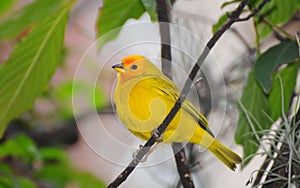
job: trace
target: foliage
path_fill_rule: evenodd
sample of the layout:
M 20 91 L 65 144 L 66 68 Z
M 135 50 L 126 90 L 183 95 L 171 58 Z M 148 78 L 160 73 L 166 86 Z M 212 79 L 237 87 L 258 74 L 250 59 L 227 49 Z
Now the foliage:
M 299 63 L 299 48 L 294 40 L 285 40 L 276 45 L 272 46 L 262 54 L 258 51 L 258 55 L 257 60 L 249 75 L 248 80 L 243 90 L 242 96 L 240 100 L 240 113 L 237 130 L 236 129 L 235 139 L 237 143 L 243 146 L 244 154 L 244 165 L 248 164 L 260 146 L 260 141 L 265 131 L 270 129 L 273 123 L 284 114 L 288 112 L 293 93 L 295 89 Z M 258 14 L 254 16 L 253 21 L 255 26 L 258 50 L 259 50 L 260 42 L 273 31 L 277 31 L 281 35 L 289 39 L 293 39 L 287 32 L 280 28 L 279 24 L 283 24 L 291 19 L 300 6 L 300 1 L 294 0 L 287 2 L 279 0 L 272 0 L 261 9 Z M 253 13 L 264 0 L 251 0 L 248 4 L 248 9 L 245 13 Z M 213 32 L 220 28 L 227 20 L 227 13 L 220 17 L 218 21 L 213 27 Z M 222 6 L 222 8 L 230 4 L 240 3 L 240 0 L 225 2 Z
M 282 24 L 290 20 L 290 19 L 296 12 L 300 7 L 300 1 L 298 0 L 289 0 L 288 3 L 286 1 L 278 0 L 272 0 L 260 11 L 259 16 L 255 17 L 254 21 L 258 31 L 258 36 L 262 39 L 264 38 L 274 30 L 274 26 L 279 25 L 277 24 Z M 253 8 L 258 6 L 258 4 L 263 1 L 261 0 L 251 0 L 249 4 L 249 9 L 253 11 Z
M 247 165 L 253 155 L 258 149 L 260 145 L 260 138 L 264 135 L 262 134 L 265 130 L 269 130 L 274 121 L 279 118 L 282 114 L 287 112 L 294 89 L 295 88 L 297 75 L 299 64 L 298 62 L 295 62 L 281 70 L 274 76 L 273 87 L 272 91 L 269 95 L 265 94 L 263 90 L 260 86 L 255 78 L 253 71 L 250 74 L 247 82 L 243 90 L 243 94 L 240 101 L 240 114 L 238 122 L 238 125 L 235 136 L 236 143 L 242 145 L 244 149 L 244 158 L 248 159 L 244 161 L 244 165 Z M 284 100 L 284 112 L 282 109 L 282 97 Z
M 98 37 L 104 37 L 98 43 L 100 50 L 104 44 L 116 38 L 125 22 L 130 19 L 138 19 L 143 13 L 147 12 L 150 16 L 152 21 L 156 21 L 157 17 L 155 9 L 156 1 L 154 0 L 128 0 L 118 1 L 117 3 L 113 0 L 104 0 L 103 7 L 99 11 L 99 16 L 97 20 L 97 26 L 96 24 L 97 34 Z
M 61 188 L 73 185 L 77 187 L 105 187 L 105 185 L 94 176 L 86 172 L 82 172 L 73 168 L 70 163 L 68 158 L 61 148 L 37 148 L 34 142 L 28 137 L 24 135 L 19 135 L 8 140 L 0 145 L 0 155 L 1 159 L 0 172 L 0 187 L 39 187 L 47 185 L 48 186 Z M 8 165 L 13 162 L 16 165 Z
M 293 93 L 295 89 L 298 71 L 299 65 L 299 60 L 295 62 L 287 66 L 287 67 L 280 71 L 274 76 L 273 87 L 272 91 L 271 92 L 268 97 L 269 101 L 269 102 L 272 106 L 270 114 L 270 117 L 274 120 L 278 119 L 279 117 L 288 112 L 290 103 Z
M 278 30 L 278 24 L 282 24 L 290 20 L 291 18 L 296 12 L 300 7 L 300 1 L 298 0 L 289 0 L 288 3 L 286 1 L 278 0 L 272 0 L 268 3 L 260 10 L 258 15 L 253 18 L 255 26 L 256 28 L 257 26 L 257 37 L 261 40 L 263 39 L 275 29 L 279 32 L 282 32 L 282 30 Z M 255 8 L 257 8 L 259 4 L 263 2 L 263 0 L 250 0 L 248 4 L 248 11 L 246 12 L 253 12 Z M 213 26 L 213 32 L 214 34 L 216 30 L 221 27 L 224 22 L 226 21 L 225 17 L 227 17 L 227 13 L 220 17 L 218 22 Z M 222 8 L 226 7 L 227 5 L 236 4 L 241 2 L 241 0 L 232 0 L 234 1 L 229 1 L 224 3 L 221 7 Z
M 6 12 L 15 4 L 15 0 L 8 0 L 4 1 L 0 1 L 0 15 Z
M 141 1 L 143 4 L 145 8 L 145 9 L 149 15 L 151 19 L 151 21 L 157 21 L 156 5 L 156 0 L 141 0 Z
M 53 15 L 49 16 L 36 25 L 28 35 L 22 39 L 22 40 L 13 50 L 7 62 L 0 67 L 0 83 L 1 87 L 0 94 L 1 95 L 0 102 L 0 136 L 2 135 L 8 122 L 12 119 L 19 116 L 31 107 L 36 97 L 44 90 L 47 85 L 57 66 L 61 60 L 61 54 L 64 36 L 64 32 L 66 25 L 71 4 L 69 4 L 56 11 Z
M 238 126 L 236 131 L 235 140 L 236 142 L 244 147 L 244 158 L 247 157 L 256 152 L 259 147 L 259 138 L 263 135 L 258 133 L 271 127 L 272 122 L 268 119 L 266 115 L 270 113 L 270 105 L 267 97 L 263 92 L 261 88 L 255 79 L 253 71 L 252 71 L 249 76 L 248 80 L 244 88 L 240 103 L 240 110 L 241 114 L 238 121 Z M 244 166 L 250 161 L 244 161 Z
M 278 45 L 274 46 L 264 53 L 258 57 L 257 61 L 255 65 L 255 76 L 257 80 L 263 89 L 266 94 L 269 94 L 272 88 L 272 80 L 273 72 L 278 69 L 282 65 L 295 62 L 299 56 L 298 46 L 297 45 L 296 41 L 283 41 Z
M 18 11 L 12 14 L 11 17 L 0 24 L 0 39 L 5 38 L 10 38 L 15 37 L 19 35 L 26 30 L 41 24 L 40 23 L 44 20 L 47 19 L 51 14 L 52 16 L 56 12 L 63 7 L 63 2 L 68 2 L 64 0 L 56 0 L 54 4 L 52 0 L 37 0 L 30 4 L 29 4 Z M 3 2 L 7 2 L 5 1 L 0 1 Z
M 295 87 L 299 63 L 295 62 L 299 56 L 298 48 L 294 41 L 285 41 L 271 48 L 259 56 L 255 65 L 249 76 L 248 81 L 244 88 L 240 103 L 240 111 L 241 113 L 239 119 L 235 137 L 236 142 L 244 147 L 244 157 L 248 157 L 255 153 L 259 147 L 260 138 L 264 135 L 259 133 L 269 129 L 273 123 L 275 121 L 284 113 L 288 112 L 288 107 Z M 273 71 L 277 70 L 282 65 L 291 63 L 291 65 L 285 67 L 274 75 Z M 284 108 L 282 108 L 282 97 L 284 100 Z M 243 165 L 246 165 L 250 160 L 246 160 Z
M 12 119 L 19 118 L 26 112 L 27 118 L 41 118 L 35 121 L 40 123 L 43 122 L 42 117 L 35 116 L 33 106 L 37 99 L 46 99 L 52 102 L 54 101 L 57 106 L 55 114 L 50 121 L 52 124 L 58 119 L 62 122 L 68 122 L 63 119 L 73 119 L 72 104 L 72 92 L 87 92 L 92 87 L 82 83 L 78 84 L 70 82 L 65 83 L 53 88 L 49 84 L 50 80 L 57 68 L 63 65 L 64 57 L 66 50 L 64 47 L 64 38 L 70 12 L 76 0 L 35 0 L 16 11 L 14 6 L 18 2 L 14 0 L 0 1 L 0 40 L 8 42 L 14 45 L 7 61 L 0 64 L 0 139 Z M 43 185 L 47 187 L 66 187 L 70 186 L 89 187 L 92 185 L 96 187 L 104 187 L 104 184 L 88 173 L 83 173 L 71 167 L 67 157 L 61 149 L 47 148 L 37 148 L 31 139 L 23 135 L 12 138 L 6 138 L 7 134 L 3 139 L 7 140 L 0 144 L 0 187 L 40 187 Z M 103 94 L 99 88 L 95 88 L 93 93 L 89 93 L 90 105 L 98 110 L 105 105 Z M 28 119 L 24 118 L 26 128 L 18 124 L 19 130 L 12 129 L 18 133 L 21 129 L 27 132 L 27 128 L 33 130 L 32 119 Z M 40 129 L 45 130 L 45 126 Z

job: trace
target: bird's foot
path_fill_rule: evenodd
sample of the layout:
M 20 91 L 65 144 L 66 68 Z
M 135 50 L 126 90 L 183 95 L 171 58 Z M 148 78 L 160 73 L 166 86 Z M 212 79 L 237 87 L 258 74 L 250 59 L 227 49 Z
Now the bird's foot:
M 151 133 L 151 134 L 157 142 L 162 142 L 163 140 L 163 134 L 159 135 L 159 132 L 157 128 L 153 129 L 153 131 Z
M 148 158 L 148 154 L 145 155 L 141 160 L 137 158 L 138 153 L 139 153 L 143 146 L 141 145 L 139 145 L 139 149 L 136 150 L 132 155 L 133 160 L 137 162 L 136 163 L 142 162 L 146 162 Z

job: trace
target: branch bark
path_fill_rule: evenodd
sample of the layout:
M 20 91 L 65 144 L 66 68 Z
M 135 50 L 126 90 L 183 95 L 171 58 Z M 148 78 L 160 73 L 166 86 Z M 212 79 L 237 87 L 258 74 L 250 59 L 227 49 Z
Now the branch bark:
M 170 43 L 171 45 L 170 29 L 169 24 L 170 20 L 169 15 L 170 17 L 170 8 L 168 4 L 167 0 L 156 0 L 156 10 L 158 17 L 159 28 L 160 32 L 161 44 L 161 59 L 162 57 L 161 63 L 162 71 L 168 78 L 172 79 L 172 67 L 171 63 L 172 59 L 171 52 Z
M 117 187 L 124 182 L 147 153 L 151 147 L 165 130 L 176 114 L 180 109 L 182 103 L 186 98 L 191 86 L 194 79 L 195 79 L 196 75 L 204 61 L 215 44 L 224 33 L 230 28 L 232 24 L 239 20 L 240 16 L 248 2 L 248 0 L 242 0 L 238 7 L 234 10 L 230 16 L 228 21 L 224 23 L 224 24 L 212 37 L 208 42 L 206 46 L 203 50 L 201 54 L 189 75 L 189 78 L 187 78 L 183 89 L 173 107 L 169 113 L 155 131 L 156 132 L 155 136 L 153 135 L 145 144 L 140 150 L 137 154 L 136 159 L 131 161 L 129 165 L 126 168 L 108 187 L 111 188 Z
M 161 63 L 162 71 L 168 78 L 172 80 L 172 64 L 171 43 L 170 24 L 169 26 L 170 20 L 170 8 L 168 4 L 167 0 L 156 0 L 156 13 L 157 11 L 159 25 L 161 42 Z M 173 143 L 172 148 L 174 155 L 177 167 L 177 170 L 179 174 L 181 183 L 184 188 L 194 188 L 194 185 L 191 174 L 189 170 L 188 163 L 182 143 Z

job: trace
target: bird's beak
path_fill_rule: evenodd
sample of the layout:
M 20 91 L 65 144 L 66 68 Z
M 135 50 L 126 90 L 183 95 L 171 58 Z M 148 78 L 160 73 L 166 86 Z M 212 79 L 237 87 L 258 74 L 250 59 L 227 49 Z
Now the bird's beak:
M 118 64 L 116 64 L 112 66 L 113 69 L 120 73 L 123 72 L 125 72 L 124 68 L 122 63 Z

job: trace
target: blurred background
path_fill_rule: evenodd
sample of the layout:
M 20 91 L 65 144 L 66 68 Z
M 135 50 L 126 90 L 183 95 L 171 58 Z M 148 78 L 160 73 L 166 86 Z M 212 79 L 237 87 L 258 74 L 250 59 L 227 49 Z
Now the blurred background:
M 45 155 L 40 148 L 59 148 L 60 151 L 52 155 L 64 155 L 69 169 L 88 173 L 91 178 L 87 178 L 85 182 L 93 182 L 95 177 L 97 183 L 75 183 L 79 176 L 58 180 L 54 177 L 62 174 L 55 171 L 47 171 L 48 175 L 39 175 L 46 181 L 40 181 L 37 187 L 54 187 L 58 185 L 64 187 L 104 187 L 116 178 L 132 159 L 132 154 L 145 142 L 133 136 L 119 121 L 115 113 L 112 97 L 116 80 L 116 72 L 111 69 L 112 65 L 121 61 L 126 55 L 139 54 L 148 57 L 160 68 L 160 38 L 158 24 L 152 21 L 149 15 L 145 13 L 138 19 L 131 19 L 126 22 L 116 39 L 105 44 L 99 52 L 97 41 L 105 40 L 110 37 L 109 33 L 97 39 L 95 25 L 103 0 L 78 0 L 71 9 L 63 44 L 63 53 L 62 60 L 51 79 L 50 83 L 40 96 L 36 99 L 31 109 L 10 123 L 1 142 L 1 150 L 5 151 L 5 140 L 15 137 L 21 133 L 29 136 L 34 141 L 33 145 L 41 155 Z M 256 39 L 251 20 L 245 22 L 237 23 L 221 37 L 203 65 L 201 69 L 203 80 L 192 89 L 189 97 L 208 118 L 216 137 L 242 156 L 242 148 L 236 145 L 234 141 L 234 134 L 238 118 L 237 103 L 251 67 L 255 59 L 255 51 L 253 45 Z M 224 13 L 234 9 L 236 5 L 219 8 L 226 0 L 177 0 L 173 6 L 171 13 L 171 32 L 174 81 L 182 88 L 186 76 L 205 45 L 212 35 L 212 27 Z M 229 170 L 208 152 L 195 145 L 188 155 L 192 165 L 191 170 L 196 187 L 202 188 L 211 187 L 245 187 L 253 172 L 261 166 L 262 158 L 256 156 L 244 170 L 239 166 L 235 173 Z M 179 178 L 171 146 L 162 144 L 148 157 L 146 162 L 140 164 L 124 183 L 119 187 L 179 187 Z M 0 38 L 0 63 L 6 62 L 16 43 L 26 36 L 26 29 L 17 39 Z M 18 10 L 32 2 L 31 0 L 14 0 L 11 5 L 0 14 L 0 22 L 4 22 Z M 17 164 L 13 158 L 7 158 L 2 155 L 0 159 L 8 164 L 15 164 L 14 169 L 21 175 L 30 179 L 37 179 L 30 166 L 30 175 L 22 164 Z M 266 48 L 273 43 L 272 38 L 266 38 L 261 48 Z M 34 157 L 34 168 L 41 168 Z M 62 170 L 67 167 L 53 167 Z M 54 165 L 52 160 L 48 165 Z M 9 181 L 3 178 L 3 182 Z

